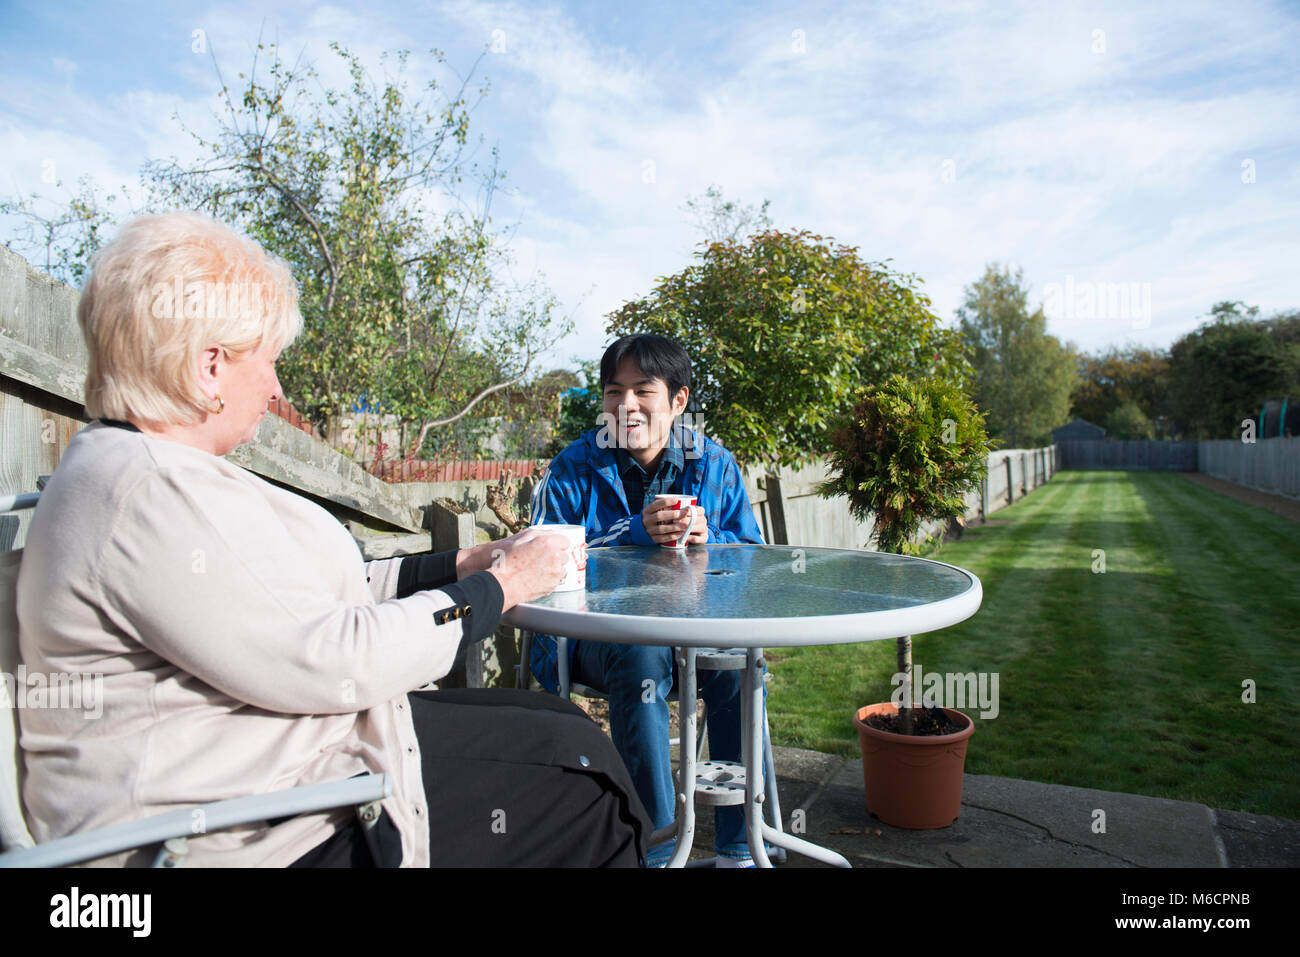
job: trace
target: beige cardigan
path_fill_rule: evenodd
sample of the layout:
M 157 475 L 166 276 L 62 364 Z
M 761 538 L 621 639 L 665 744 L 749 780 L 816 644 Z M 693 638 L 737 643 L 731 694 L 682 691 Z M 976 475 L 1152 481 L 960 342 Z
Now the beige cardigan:
M 322 508 L 203 451 L 96 422 L 73 437 L 32 518 L 17 589 L 21 655 L 28 674 L 102 674 L 102 715 L 70 708 L 22 708 L 19 713 L 26 774 L 24 801 L 37 842 L 197 804 L 381 771 L 392 775 L 395 790 L 384 806 L 400 832 L 405 866 L 428 866 L 429 834 L 419 752 L 405 694 L 448 672 L 461 637 L 462 620 L 435 625 L 432 614 L 457 602 L 435 589 L 396 600 L 399 559 L 364 563 L 348 532 Z M 192 837 L 190 862 L 202 866 L 287 865 L 327 838 L 351 812 L 345 810 L 299 817 L 271 828 L 266 823 Z M 103 865 L 150 864 L 151 851 L 140 851 L 94 862 Z

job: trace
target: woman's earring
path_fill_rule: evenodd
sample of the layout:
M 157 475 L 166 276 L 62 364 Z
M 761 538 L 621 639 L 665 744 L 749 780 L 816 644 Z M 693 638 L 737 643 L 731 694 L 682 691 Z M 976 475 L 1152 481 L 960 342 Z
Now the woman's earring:
M 224 401 L 220 395 L 216 395 L 216 399 L 219 404 L 217 409 L 214 410 L 210 408 L 207 410 L 209 414 L 221 414 L 224 410 Z

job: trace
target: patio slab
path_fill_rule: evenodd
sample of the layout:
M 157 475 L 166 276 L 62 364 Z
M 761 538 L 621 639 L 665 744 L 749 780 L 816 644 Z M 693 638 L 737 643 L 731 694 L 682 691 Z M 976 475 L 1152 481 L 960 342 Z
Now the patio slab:
M 1300 822 L 1264 815 L 1215 810 L 1198 803 L 982 775 L 965 775 L 961 815 L 950 828 L 916 832 L 884 825 L 866 812 L 861 761 L 802 749 L 776 748 L 774 752 L 785 828 L 839 852 L 856 867 L 1032 867 L 1143 868 L 1300 866 Z M 694 860 L 705 857 L 712 846 L 712 813 L 700 807 Z M 826 866 L 791 853 L 787 867 Z

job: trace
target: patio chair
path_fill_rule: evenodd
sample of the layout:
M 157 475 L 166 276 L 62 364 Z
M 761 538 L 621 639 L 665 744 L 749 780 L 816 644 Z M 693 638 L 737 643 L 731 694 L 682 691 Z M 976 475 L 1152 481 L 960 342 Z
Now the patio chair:
M 22 804 L 23 759 L 18 743 L 18 701 L 9 702 L 7 681 L 0 681 L 0 738 L 0 853 L 0 867 L 62 867 L 134 849 L 158 845 L 154 867 L 181 867 L 189 850 L 185 840 L 194 833 L 194 820 L 202 820 L 204 833 L 252 822 L 257 822 L 342 807 L 355 807 L 363 825 L 371 828 L 379 819 L 379 801 L 391 794 L 392 782 L 387 774 L 373 774 L 332 782 L 214 802 L 36 844 L 29 831 Z M 22 549 L 0 552 L 0 672 L 15 677 L 20 655 L 16 611 L 16 588 Z M 36 507 L 40 493 L 0 496 L 0 514 Z

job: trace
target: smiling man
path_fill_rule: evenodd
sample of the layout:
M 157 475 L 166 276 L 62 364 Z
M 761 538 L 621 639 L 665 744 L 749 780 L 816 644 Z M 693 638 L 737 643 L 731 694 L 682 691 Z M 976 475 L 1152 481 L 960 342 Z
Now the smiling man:
M 664 337 L 643 334 L 621 338 L 608 348 L 600 362 L 604 420 L 601 428 L 586 431 L 554 459 L 532 496 L 532 524 L 583 524 L 589 546 L 659 546 L 676 541 L 686 530 L 691 511 L 666 508 L 654 496 L 669 493 L 696 496 L 699 506 L 686 544 L 762 543 L 738 466 L 728 450 L 676 421 L 689 401 L 691 368 L 683 347 Z M 609 694 L 612 738 L 657 829 L 673 822 L 675 805 L 668 739 L 667 695 L 677 680 L 671 648 L 570 640 L 570 674 L 574 680 Z M 699 677 L 699 693 L 706 703 L 711 757 L 718 760 L 740 760 L 740 671 L 703 671 Z M 744 866 L 750 863 L 741 807 L 735 806 L 716 810 L 716 846 L 720 866 Z M 544 688 L 558 692 L 557 645 L 552 636 L 538 635 L 533 643 L 532 670 Z M 665 864 L 674 848 L 671 843 L 650 849 L 649 863 Z

